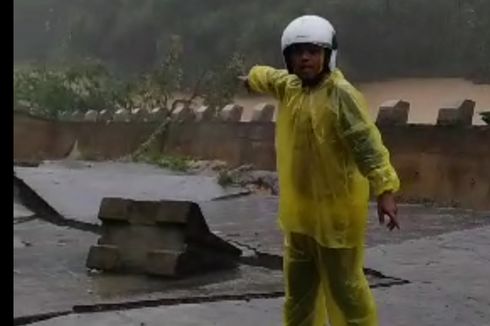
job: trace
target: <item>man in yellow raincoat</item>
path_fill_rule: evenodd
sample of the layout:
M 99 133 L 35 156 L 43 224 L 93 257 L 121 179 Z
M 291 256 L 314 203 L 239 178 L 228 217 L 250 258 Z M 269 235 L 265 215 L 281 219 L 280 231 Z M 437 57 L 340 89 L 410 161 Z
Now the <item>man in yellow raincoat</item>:
M 276 148 L 280 195 L 279 206 L 279 224 L 285 235 L 284 267 L 286 294 L 284 312 L 285 326 L 323 326 L 329 321 L 331 326 L 371 326 L 378 325 L 376 306 L 363 271 L 364 245 L 370 186 L 377 198 L 380 223 L 384 224 L 387 215 L 389 229 L 399 228 L 394 193 L 399 189 L 399 179 L 389 160 L 389 154 L 382 141 L 379 131 L 368 116 L 366 103 L 362 96 L 344 77 L 340 70 L 336 68 L 337 44 L 334 27 L 322 17 L 307 15 L 293 20 L 284 30 L 281 42 L 287 70 L 279 70 L 265 66 L 254 66 L 243 80 L 250 90 L 273 95 L 280 101 L 276 127 Z

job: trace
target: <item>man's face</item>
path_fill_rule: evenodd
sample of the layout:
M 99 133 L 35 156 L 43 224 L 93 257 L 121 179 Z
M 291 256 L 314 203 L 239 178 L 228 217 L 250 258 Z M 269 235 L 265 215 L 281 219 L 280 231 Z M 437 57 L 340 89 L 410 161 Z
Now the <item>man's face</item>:
M 299 78 L 305 82 L 310 82 L 316 80 L 321 73 L 324 67 L 325 53 L 324 49 L 322 47 L 312 44 L 304 43 L 306 44 L 298 44 L 292 45 L 289 53 L 290 57 L 290 62 L 293 73 L 297 75 Z

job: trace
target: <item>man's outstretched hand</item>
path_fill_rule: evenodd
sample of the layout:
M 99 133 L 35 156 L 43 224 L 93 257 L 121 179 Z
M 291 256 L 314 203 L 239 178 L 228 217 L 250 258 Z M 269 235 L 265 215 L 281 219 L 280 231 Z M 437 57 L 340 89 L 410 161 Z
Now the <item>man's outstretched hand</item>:
M 387 228 L 391 231 L 396 228 L 400 230 L 400 227 L 397 216 L 398 212 L 397 206 L 395 200 L 394 194 L 390 192 L 386 192 L 377 197 L 377 209 L 379 221 L 381 225 L 385 225 L 385 216 L 388 216 L 389 221 L 387 224 Z

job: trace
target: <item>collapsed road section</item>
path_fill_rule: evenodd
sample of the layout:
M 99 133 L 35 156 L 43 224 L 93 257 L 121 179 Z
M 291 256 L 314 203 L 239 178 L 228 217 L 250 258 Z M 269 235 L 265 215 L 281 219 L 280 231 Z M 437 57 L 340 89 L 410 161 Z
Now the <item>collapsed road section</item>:
M 282 256 L 268 252 L 268 241 L 261 244 L 239 236 L 246 230 L 251 234 L 266 234 L 254 240 L 275 241 L 274 247 L 281 247 L 280 235 L 276 236 L 277 229 L 274 218 L 263 219 L 255 201 L 269 204 L 270 200 L 244 197 L 218 201 L 212 199 L 226 192 L 208 184 L 208 180 L 199 182 L 195 177 L 187 180 L 185 175 L 174 178 L 156 171 L 140 171 L 133 166 L 131 171 L 117 163 L 114 168 L 107 167 L 79 170 L 55 166 L 24 168 L 13 175 L 21 203 L 34 213 L 34 219 L 14 225 L 14 233 L 31 245 L 14 249 L 14 324 L 21 325 L 65 314 L 131 309 L 144 307 L 233 300 L 248 300 L 256 298 L 273 298 L 283 296 L 282 271 Z M 371 287 L 400 285 L 408 281 L 389 277 L 375 271 L 366 270 Z M 89 254 L 91 247 L 108 253 L 109 267 L 127 267 L 133 262 L 141 263 L 121 269 L 117 273 L 88 270 L 85 264 L 106 271 L 103 265 L 96 266 L 101 253 Z M 226 265 L 218 266 L 216 259 L 220 253 L 227 253 Z M 179 193 L 180 199 L 163 200 L 172 189 Z M 191 189 L 186 199 L 178 184 Z M 138 176 L 154 182 L 133 182 Z M 205 196 L 196 193 L 204 183 Z M 149 277 L 147 271 L 165 277 Z M 236 204 L 244 201 L 252 203 L 241 207 Z M 94 209 L 93 204 L 99 211 L 92 217 Z M 234 206 L 230 207 L 229 202 L 237 200 Z M 167 277 L 178 276 L 181 271 L 183 278 Z M 212 261 L 198 261 L 206 257 Z
M 98 216 L 102 221 L 102 235 L 97 245 L 91 247 L 87 260 L 87 268 L 115 272 L 130 271 L 168 277 L 182 277 L 189 274 L 201 273 L 211 270 L 235 267 L 242 251 L 210 232 L 200 208 L 196 203 L 185 201 L 138 201 L 119 198 L 103 198 Z

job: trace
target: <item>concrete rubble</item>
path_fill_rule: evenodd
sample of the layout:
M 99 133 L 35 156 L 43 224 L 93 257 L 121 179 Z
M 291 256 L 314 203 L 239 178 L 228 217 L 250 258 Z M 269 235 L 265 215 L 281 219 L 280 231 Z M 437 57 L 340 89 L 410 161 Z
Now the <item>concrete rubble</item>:
M 113 272 L 126 272 L 130 271 L 168 277 L 184 277 L 188 275 L 235 267 L 242 251 L 211 233 L 199 206 L 195 203 L 187 201 L 137 201 L 119 198 L 103 198 L 98 216 L 102 223 L 102 234 L 96 245 L 91 247 L 87 259 L 87 268 Z

